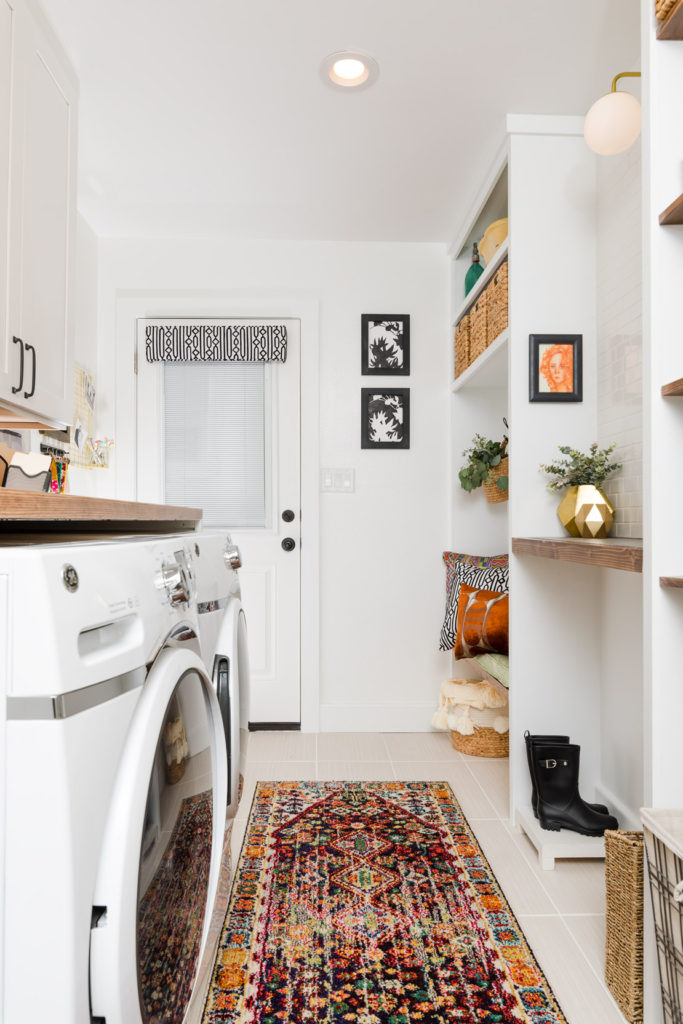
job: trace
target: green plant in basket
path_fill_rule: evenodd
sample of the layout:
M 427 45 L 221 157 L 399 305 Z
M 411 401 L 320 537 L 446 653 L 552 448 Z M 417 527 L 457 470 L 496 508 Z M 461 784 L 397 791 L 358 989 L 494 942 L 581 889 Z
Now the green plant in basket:
M 459 471 L 459 481 L 464 490 L 470 492 L 486 483 L 493 484 L 502 491 L 507 491 L 509 481 L 507 475 L 498 475 L 498 468 L 501 462 L 507 455 L 508 436 L 504 436 L 501 441 L 488 440 L 478 433 L 473 438 L 471 445 L 462 453 L 467 459 L 467 463 Z
M 549 490 L 557 492 L 569 487 L 592 485 L 600 489 L 610 474 L 622 468 L 622 464 L 609 460 L 616 447 L 616 442 L 601 450 L 595 441 L 586 454 L 567 446 L 559 446 L 559 451 L 568 458 L 546 465 L 541 465 L 539 470 L 555 477 L 546 485 Z

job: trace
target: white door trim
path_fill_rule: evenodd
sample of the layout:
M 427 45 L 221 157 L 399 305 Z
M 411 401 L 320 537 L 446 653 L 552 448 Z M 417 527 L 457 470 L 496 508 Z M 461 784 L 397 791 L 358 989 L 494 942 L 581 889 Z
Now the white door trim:
M 319 299 L 311 293 L 288 291 L 281 292 L 178 290 L 127 290 L 116 293 L 115 330 L 116 378 L 115 431 L 116 446 L 111 460 L 116 498 L 131 500 L 136 498 L 137 456 L 136 413 L 136 379 L 133 372 L 137 318 L 171 316 L 287 317 L 299 319 L 301 324 L 301 495 L 302 517 L 301 572 L 301 730 L 315 733 L 319 727 L 319 677 L 320 655 L 319 601 L 320 587 L 319 543 Z

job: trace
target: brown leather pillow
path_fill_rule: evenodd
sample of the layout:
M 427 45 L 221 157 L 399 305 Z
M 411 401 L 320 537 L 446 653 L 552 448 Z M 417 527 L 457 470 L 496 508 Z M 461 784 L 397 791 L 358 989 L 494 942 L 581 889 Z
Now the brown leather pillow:
M 457 619 L 457 632 L 454 654 L 456 658 L 473 657 L 478 654 L 491 653 L 508 654 L 509 642 L 509 593 L 475 588 L 464 583 L 461 584 Z

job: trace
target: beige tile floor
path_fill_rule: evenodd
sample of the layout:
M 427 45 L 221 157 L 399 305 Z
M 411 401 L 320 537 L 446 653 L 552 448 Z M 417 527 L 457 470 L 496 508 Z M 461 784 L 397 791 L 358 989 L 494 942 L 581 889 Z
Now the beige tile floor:
M 244 790 L 233 834 L 233 854 L 236 861 L 242 841 L 256 780 L 446 780 L 451 786 L 492 867 L 560 1003 L 569 1024 L 624 1024 L 624 1019 L 603 982 L 604 953 L 604 869 L 602 861 L 558 861 L 554 871 L 542 871 L 535 851 L 523 835 L 514 831 L 508 821 L 508 761 L 467 757 L 452 749 L 447 734 L 307 734 L 288 732 L 258 732 L 250 734 Z

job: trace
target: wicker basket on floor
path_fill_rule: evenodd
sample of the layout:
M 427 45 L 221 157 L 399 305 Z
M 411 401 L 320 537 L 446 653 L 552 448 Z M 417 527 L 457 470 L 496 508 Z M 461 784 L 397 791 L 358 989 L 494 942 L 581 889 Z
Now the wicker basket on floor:
M 605 836 L 606 914 L 606 959 L 605 974 L 607 985 L 629 1024 L 642 1024 L 643 1018 L 643 832 L 607 830 Z
M 487 336 L 489 346 L 508 326 L 508 263 L 506 259 L 495 273 L 487 290 L 488 294 Z
M 473 735 L 464 735 L 454 730 L 450 731 L 452 746 L 457 750 L 467 755 L 493 758 L 503 758 L 509 756 L 509 732 L 499 733 L 494 729 L 486 727 L 480 728 L 475 726 Z
M 483 486 L 488 503 L 498 503 L 507 501 L 509 497 L 509 488 L 502 489 L 497 486 L 496 480 L 501 476 L 509 476 L 509 458 L 506 456 L 493 471 L 494 482 L 485 482 Z
M 461 319 L 456 326 L 454 334 L 454 377 L 458 378 L 470 364 L 470 317 L 467 313 Z
M 488 289 L 486 289 L 478 298 L 470 310 L 470 365 L 486 349 L 488 341 L 487 334 L 487 311 L 488 301 L 487 297 Z

